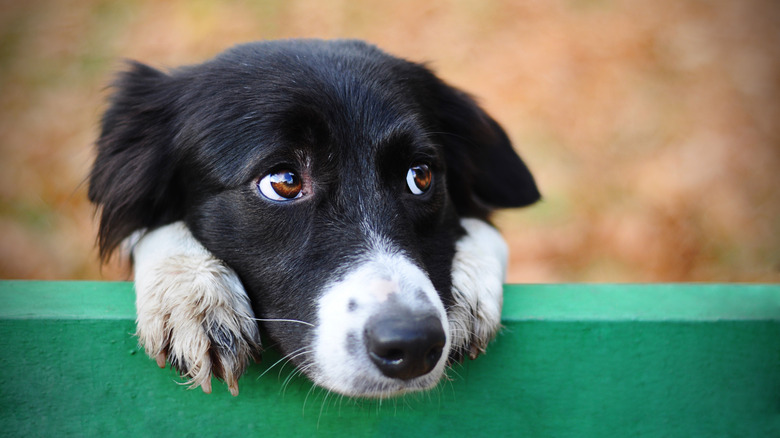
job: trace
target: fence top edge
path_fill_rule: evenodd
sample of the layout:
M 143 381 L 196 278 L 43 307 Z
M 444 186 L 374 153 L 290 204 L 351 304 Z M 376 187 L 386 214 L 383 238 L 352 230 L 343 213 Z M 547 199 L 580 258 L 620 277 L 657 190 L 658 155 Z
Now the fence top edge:
M 773 320 L 780 322 L 780 284 L 659 283 L 655 284 L 511 284 L 505 286 L 503 320 L 505 324 L 526 321 L 688 321 L 692 322 Z M 135 319 L 134 296 L 132 282 L 0 280 L 0 319 Z

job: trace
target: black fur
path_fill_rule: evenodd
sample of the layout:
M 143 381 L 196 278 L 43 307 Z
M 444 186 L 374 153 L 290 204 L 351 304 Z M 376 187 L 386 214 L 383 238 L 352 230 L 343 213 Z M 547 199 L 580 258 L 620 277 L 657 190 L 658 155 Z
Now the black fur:
M 530 171 L 515 153 L 503 129 L 465 94 L 445 84 L 422 65 L 400 60 L 360 41 L 291 40 L 240 45 L 203 64 L 174 70 L 167 74 L 135 62 L 118 78 L 97 145 L 98 153 L 90 178 L 89 197 L 100 209 L 99 248 L 104 259 L 132 232 L 184 219 L 200 243 L 238 272 L 259 318 L 290 318 L 313 322 L 316 317 L 314 302 L 324 280 L 338 278 L 343 269 L 364 250 L 366 223 L 376 233 L 393 241 L 427 272 L 446 306 L 451 303 L 451 267 L 455 243 L 462 234 L 458 218 L 468 216 L 486 219 L 492 208 L 526 206 L 540 198 Z M 307 197 L 284 204 L 272 202 L 258 194 L 256 182 L 262 175 L 285 168 L 308 175 L 313 188 Z M 433 187 L 422 196 L 412 195 L 405 186 L 406 169 L 418 162 L 428 163 L 434 171 Z M 310 333 L 305 325 L 270 324 L 266 329 L 287 351 L 297 348 Z

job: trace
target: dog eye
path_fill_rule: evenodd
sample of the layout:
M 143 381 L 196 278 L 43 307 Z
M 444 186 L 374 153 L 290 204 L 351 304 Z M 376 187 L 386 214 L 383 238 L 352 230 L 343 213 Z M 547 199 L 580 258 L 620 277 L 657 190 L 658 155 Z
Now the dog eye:
M 428 165 L 424 164 L 421 164 L 410 167 L 406 176 L 407 185 L 412 194 L 416 195 L 420 195 L 426 192 L 430 188 L 432 181 L 432 173 Z
M 288 201 L 302 197 L 302 180 L 296 173 L 286 170 L 281 171 L 270 173 L 259 180 L 257 184 L 258 189 L 263 196 L 274 201 Z

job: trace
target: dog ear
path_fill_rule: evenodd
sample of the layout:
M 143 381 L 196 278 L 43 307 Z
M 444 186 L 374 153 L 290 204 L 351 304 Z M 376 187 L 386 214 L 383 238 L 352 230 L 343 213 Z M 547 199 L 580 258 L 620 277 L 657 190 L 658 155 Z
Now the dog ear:
M 480 108 L 470 96 L 437 80 L 432 88 L 435 94 L 435 112 L 439 130 L 436 134 L 444 147 L 448 170 L 448 182 L 450 193 L 460 214 L 480 214 L 485 215 L 494 208 L 506 208 L 527 206 L 539 200 L 540 194 L 532 174 L 513 148 L 506 134 L 499 124 Z
M 121 241 L 136 230 L 156 226 L 175 219 L 177 208 L 182 202 L 174 193 L 174 159 L 172 149 L 174 134 L 174 112 L 175 92 L 172 77 L 140 63 L 130 63 L 130 68 L 119 75 L 113 86 L 115 91 L 110 100 L 110 105 L 102 119 L 101 133 L 97 143 L 97 155 L 90 174 L 88 197 L 99 208 L 100 220 L 98 235 L 98 244 L 101 259 L 106 260 Z

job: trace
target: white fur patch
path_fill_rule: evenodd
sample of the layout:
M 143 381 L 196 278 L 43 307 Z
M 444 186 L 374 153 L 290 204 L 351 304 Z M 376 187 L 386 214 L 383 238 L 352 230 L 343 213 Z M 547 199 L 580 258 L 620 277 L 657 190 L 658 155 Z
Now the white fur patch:
M 464 217 L 460 222 L 467 234 L 457 242 L 452 271 L 452 292 L 456 304 L 449 309 L 449 318 L 453 349 L 462 351 L 474 358 L 485 349 L 490 340 L 494 337 L 500 327 L 500 320 L 503 301 L 503 284 L 505 279 L 508 254 L 508 248 L 498 230 L 482 220 Z
M 205 392 L 210 392 L 213 367 L 210 351 L 215 354 L 222 369 L 222 375 L 233 395 L 238 393 L 238 379 L 242 373 L 250 356 L 259 352 L 260 346 L 259 332 L 248 297 L 236 274 L 204 248 L 192 235 L 184 223 L 178 222 L 139 236 L 132 236 L 129 240 L 136 240 L 134 247 L 137 320 L 137 337 L 149 356 L 157 359 L 158 365 L 164 366 L 166 357 L 189 378 L 192 387 L 201 386 Z
M 381 397 L 433 387 L 443 374 L 449 349 L 449 336 L 446 341 L 441 358 L 430 372 L 408 381 L 386 377 L 371 361 L 364 345 L 364 330 L 367 322 L 372 316 L 382 312 L 382 306 L 391 298 L 411 309 L 430 312 L 439 315 L 444 332 L 449 333 L 445 310 L 435 289 L 425 273 L 405 256 L 385 249 L 380 249 L 367 256 L 367 260 L 359 265 L 341 280 L 327 286 L 319 302 L 318 315 L 319 324 L 316 330 L 314 345 L 314 364 L 311 378 L 319 385 L 342 394 L 375 397 Z

